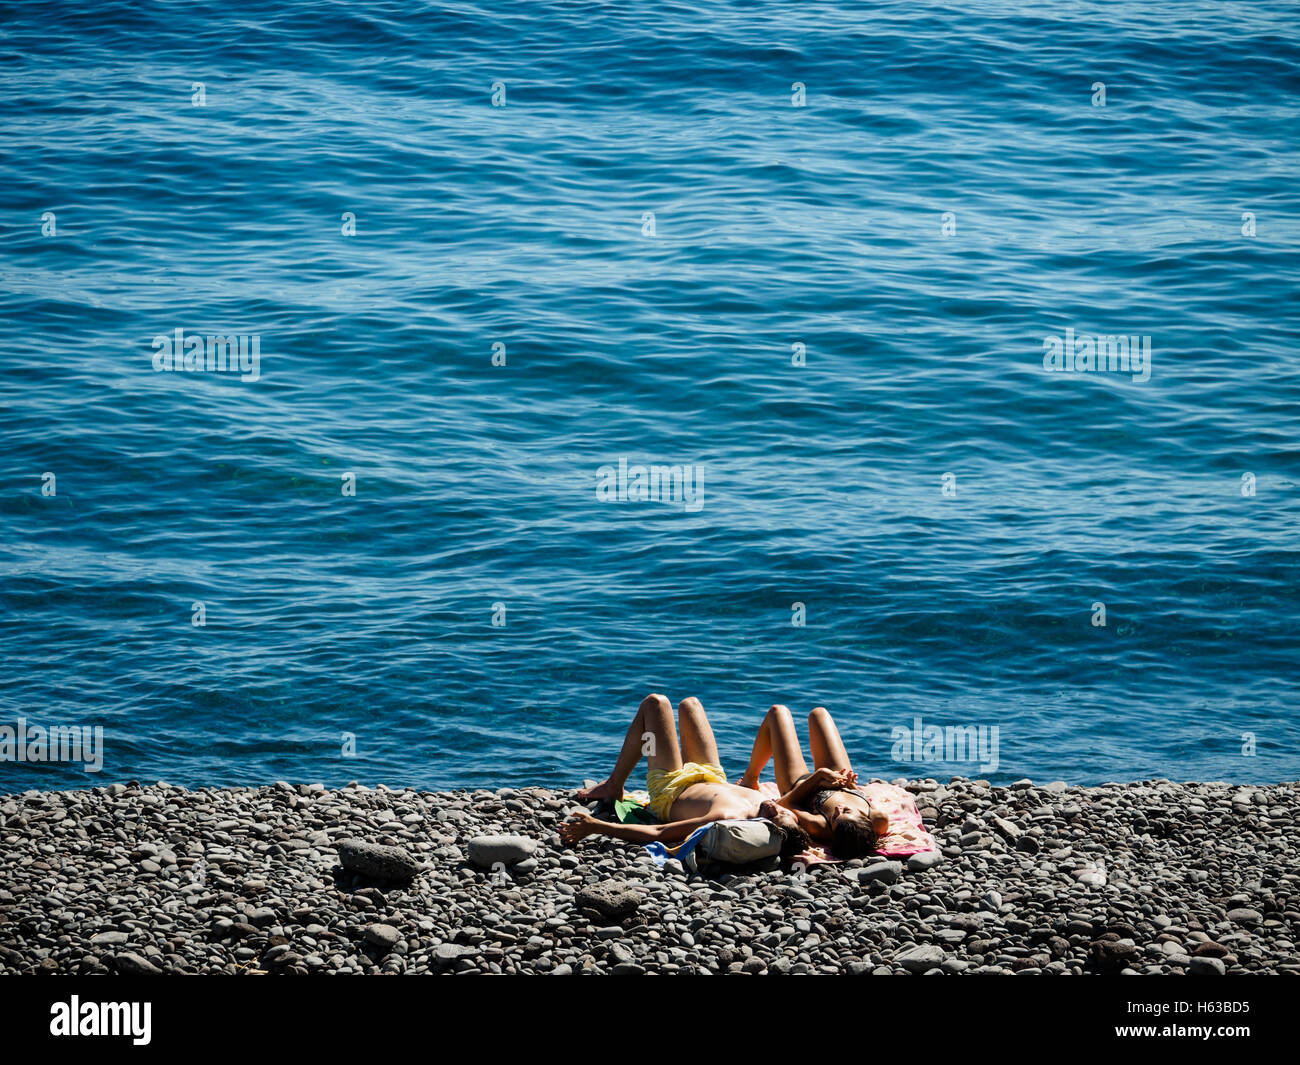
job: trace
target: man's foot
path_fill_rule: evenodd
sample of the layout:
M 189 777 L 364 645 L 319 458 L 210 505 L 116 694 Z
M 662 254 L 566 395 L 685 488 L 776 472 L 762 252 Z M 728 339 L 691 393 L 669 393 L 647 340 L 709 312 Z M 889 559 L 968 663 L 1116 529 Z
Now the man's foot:
M 558 827 L 558 832 L 563 843 L 567 846 L 574 846 L 581 840 L 594 833 L 597 827 L 595 819 L 584 810 L 573 812 L 571 820 L 563 823 Z
M 577 797 L 579 802 L 587 803 L 602 800 L 617 801 L 623 797 L 623 788 L 615 785 L 608 778 L 606 780 L 592 787 L 578 790 Z

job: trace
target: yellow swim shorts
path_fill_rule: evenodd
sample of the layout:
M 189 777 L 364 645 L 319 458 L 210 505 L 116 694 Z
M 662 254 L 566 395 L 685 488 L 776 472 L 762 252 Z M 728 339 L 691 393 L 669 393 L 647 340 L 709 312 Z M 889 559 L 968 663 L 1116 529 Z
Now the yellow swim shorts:
M 720 765 L 687 762 L 678 770 L 650 769 L 647 773 L 647 788 L 650 798 L 648 809 L 659 822 L 668 822 L 672 806 L 685 788 L 696 783 L 707 783 L 724 784 L 728 782 L 725 772 Z

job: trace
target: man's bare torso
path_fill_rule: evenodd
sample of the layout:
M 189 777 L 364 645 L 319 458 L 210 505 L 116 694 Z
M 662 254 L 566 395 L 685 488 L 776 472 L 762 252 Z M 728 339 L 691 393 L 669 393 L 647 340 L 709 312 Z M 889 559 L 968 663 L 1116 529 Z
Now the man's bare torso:
M 671 821 L 683 821 L 706 817 L 711 817 L 717 820 L 732 819 L 746 819 L 756 817 L 763 799 L 758 791 L 731 784 L 697 783 L 686 787 L 672 805 L 669 817 Z

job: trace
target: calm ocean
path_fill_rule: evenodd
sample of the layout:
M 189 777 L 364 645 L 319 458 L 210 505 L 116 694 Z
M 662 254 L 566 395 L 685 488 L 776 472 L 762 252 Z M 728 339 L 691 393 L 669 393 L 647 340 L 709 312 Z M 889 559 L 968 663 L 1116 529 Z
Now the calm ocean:
M 160 779 L 185 785 L 315 781 L 424 786 L 572 785 L 606 771 L 637 701 L 649 690 L 703 698 L 733 776 L 768 705 L 831 708 L 863 775 L 1061 779 L 1076 783 L 1161 777 L 1262 782 L 1300 778 L 1300 46 L 1295 5 L 1266 3 L 449 3 L 140 2 L 79 5 L 41 1 L 0 8 L 0 472 L 0 726 L 102 725 L 104 769 L 0 760 L 0 792 Z M 998 730 L 997 763 L 904 760 L 895 738 L 917 722 Z M 636 466 L 682 466 L 660 499 L 637 499 Z M 214 336 L 244 337 L 244 372 L 220 372 Z M 177 333 L 204 345 L 198 371 L 168 362 Z

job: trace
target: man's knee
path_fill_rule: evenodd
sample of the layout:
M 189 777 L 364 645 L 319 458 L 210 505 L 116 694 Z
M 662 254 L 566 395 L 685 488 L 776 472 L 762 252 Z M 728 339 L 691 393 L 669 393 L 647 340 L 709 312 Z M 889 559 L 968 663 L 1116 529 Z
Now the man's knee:
M 671 701 L 664 695 L 659 693 L 651 693 L 644 698 L 640 707 L 641 711 L 647 715 L 667 716 L 671 721 L 672 713 Z
M 682 700 L 678 708 L 679 714 L 695 714 L 702 713 L 703 709 L 701 701 L 697 698 L 692 696 Z

